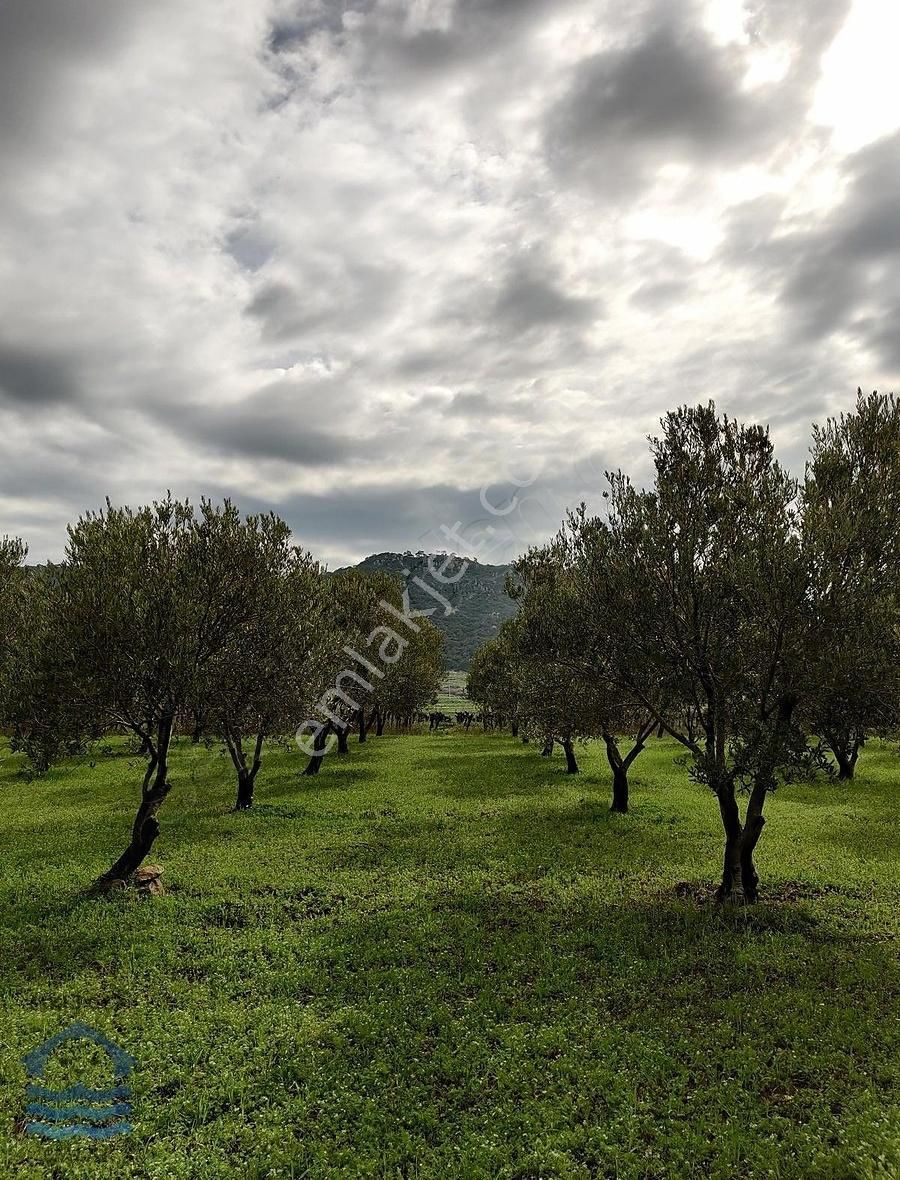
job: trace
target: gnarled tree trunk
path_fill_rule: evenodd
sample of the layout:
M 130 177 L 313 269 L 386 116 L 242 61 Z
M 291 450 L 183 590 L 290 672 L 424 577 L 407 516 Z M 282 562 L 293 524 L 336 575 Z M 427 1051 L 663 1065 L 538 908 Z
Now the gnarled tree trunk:
M 337 739 L 337 749 L 339 754 L 344 755 L 349 754 L 348 735 L 348 731 L 347 726 L 337 726 L 335 731 Z
M 613 792 L 610 810 L 619 813 L 627 813 L 629 800 L 627 770 L 616 739 L 612 734 L 605 732 L 603 735 L 608 761 L 613 774 Z
M 825 734 L 826 741 L 833 754 L 838 765 L 838 780 L 843 781 L 849 781 L 853 780 L 860 749 L 862 745 L 862 739 L 846 734 Z
M 610 811 L 622 814 L 627 814 L 629 809 L 629 787 L 626 769 L 620 765 L 613 767 L 613 776 L 612 799 L 610 807 Z
M 257 732 L 251 764 L 247 765 L 240 734 L 226 726 L 225 731 L 226 744 L 237 772 L 238 786 L 234 811 L 251 809 L 253 802 L 255 782 L 261 764 L 261 755 L 265 732 Z
M 722 879 L 717 894 L 718 900 L 737 904 L 752 903 L 757 900 L 759 879 L 754 862 L 754 853 L 765 823 L 762 812 L 768 787 L 767 776 L 761 776 L 754 785 L 748 805 L 745 821 L 742 825 L 733 780 L 722 784 L 716 792 L 719 803 L 725 836 Z
M 311 776 L 319 773 L 324 758 L 328 740 L 332 727 L 330 721 L 319 729 L 313 741 L 313 753 L 307 766 L 303 772 L 303 776 Z
M 648 718 L 638 729 L 632 747 L 626 755 L 622 755 L 616 737 L 608 731 L 604 731 L 603 735 L 608 761 L 613 774 L 613 785 L 611 811 L 624 814 L 629 811 L 629 795 L 628 772 L 631 765 L 644 748 L 646 742 L 656 728 L 656 719 Z
M 656 729 L 657 725 L 655 717 L 647 717 L 638 729 L 631 749 L 623 756 L 619 748 L 617 738 L 607 730 L 602 735 L 604 740 L 608 761 L 613 774 L 613 783 L 611 811 L 624 814 L 629 811 L 629 795 L 628 772 L 632 764 L 644 748 L 646 742 Z
M 777 767 L 783 751 L 783 743 L 789 730 L 796 701 L 792 693 L 784 693 L 762 717 L 769 727 L 767 738 L 758 753 L 750 796 L 743 825 L 736 799 L 733 776 L 725 773 L 716 787 L 725 836 L 725 844 L 722 880 L 717 895 L 720 901 L 730 901 L 738 904 L 755 902 L 758 897 L 759 878 L 754 861 L 754 854 L 765 823 L 763 811 L 767 793 L 775 788 Z
M 114 880 L 125 880 L 137 870 L 148 854 L 160 830 L 157 815 L 171 787 L 167 781 L 168 755 L 175 715 L 166 714 L 158 722 L 155 742 L 147 732 L 141 735 L 148 748 L 150 755 L 142 786 L 142 797 L 132 828 L 129 844 L 121 855 L 107 871 L 98 878 L 97 885 L 102 886 Z
M 575 774 L 579 772 L 579 768 L 575 757 L 573 744 L 570 738 L 564 738 L 561 742 L 566 758 L 566 769 L 568 774 Z

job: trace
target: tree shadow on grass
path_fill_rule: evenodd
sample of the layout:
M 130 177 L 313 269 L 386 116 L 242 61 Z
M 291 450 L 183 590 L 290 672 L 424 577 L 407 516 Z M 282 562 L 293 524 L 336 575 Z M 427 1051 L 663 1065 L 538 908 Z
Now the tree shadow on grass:
M 896 817 L 879 817 L 876 823 L 861 823 L 843 826 L 834 825 L 817 832 L 817 838 L 830 846 L 851 854 L 862 861 L 894 866 L 895 871 L 900 859 L 900 829 Z
M 445 755 L 433 755 L 417 758 L 414 764 L 416 769 L 437 775 L 440 785 L 430 790 L 430 794 L 462 799 L 481 798 L 497 798 L 533 795 L 551 792 L 560 786 L 583 785 L 585 789 L 603 791 L 609 789 L 599 777 L 592 774 L 568 775 L 563 764 L 555 764 L 538 756 L 534 762 L 524 758 L 511 757 L 509 749 L 499 749 L 485 755 L 483 750 L 473 750 L 462 757 L 455 751 L 450 751 Z M 500 768 L 492 766 L 489 773 L 484 773 L 485 762 L 500 761 Z

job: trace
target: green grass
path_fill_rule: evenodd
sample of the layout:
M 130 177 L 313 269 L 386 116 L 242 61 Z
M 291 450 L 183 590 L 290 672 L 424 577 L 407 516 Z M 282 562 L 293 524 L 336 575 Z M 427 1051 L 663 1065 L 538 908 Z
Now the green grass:
M 438 691 L 435 704 L 428 707 L 453 715 L 457 712 L 478 712 L 478 706 L 465 695 L 467 687 L 468 675 L 465 671 L 451 671 L 446 673 Z
M 467 698 L 456 695 L 444 693 L 439 693 L 434 704 L 430 705 L 426 711 L 441 711 L 455 717 L 456 712 L 477 712 L 477 706 Z
M 724 912 L 673 889 L 677 882 L 712 883 L 719 868 L 720 838 L 714 801 L 673 763 L 674 746 L 655 741 L 633 768 L 633 814 L 608 813 L 608 778 L 600 748 L 584 753 L 584 774 L 570 779 L 529 745 L 474 733 L 373 739 L 311 780 L 297 777 L 303 759 L 285 750 L 269 754 L 258 784 L 258 806 L 251 814 L 229 814 L 233 788 L 229 764 L 216 753 L 179 744 L 155 859 L 165 863 L 166 896 L 87 899 L 78 891 L 119 852 L 132 816 L 140 767 L 122 753 L 58 767 L 40 782 L 24 782 L 12 757 L 0 765 L 0 1104 L 0 1176 L 21 1178 L 352 1177 L 507 1178 L 570 1177 L 866 1180 L 900 1175 L 900 869 L 897 838 L 898 760 L 895 752 L 866 747 L 856 784 L 783 787 L 771 801 L 758 861 L 769 901 L 743 912 Z M 76 1019 L 105 1032 L 136 1057 L 134 1133 L 118 1141 L 47 1143 L 13 1130 L 23 1111 L 24 1053 Z

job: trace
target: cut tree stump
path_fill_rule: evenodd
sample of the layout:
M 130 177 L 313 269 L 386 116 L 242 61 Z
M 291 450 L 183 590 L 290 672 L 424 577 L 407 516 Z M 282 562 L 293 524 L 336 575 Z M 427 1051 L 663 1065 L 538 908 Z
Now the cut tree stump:
M 146 865 L 138 868 L 128 879 L 114 878 L 99 882 L 95 887 L 97 892 L 107 895 L 130 889 L 139 893 L 157 895 L 164 892 L 164 887 L 161 880 L 164 870 L 161 865 Z

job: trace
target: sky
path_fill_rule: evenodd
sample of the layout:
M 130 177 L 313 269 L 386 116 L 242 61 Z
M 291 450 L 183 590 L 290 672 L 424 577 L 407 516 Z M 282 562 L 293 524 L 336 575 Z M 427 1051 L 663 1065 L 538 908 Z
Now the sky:
M 28 540 L 31 561 L 62 556 L 67 522 L 105 502 L 138 504 L 163 495 L 230 497 L 248 511 L 277 510 L 302 544 L 333 567 L 385 550 L 453 550 L 500 562 L 554 533 L 568 504 L 598 504 L 609 468 L 648 478 L 648 437 L 667 408 L 711 399 L 739 419 L 769 422 L 779 458 L 801 475 L 812 423 L 852 406 L 857 388 L 895 390 L 900 367 L 900 93 L 896 67 L 900 6 L 874 0 L 156 0 L 0 0 L 0 530 Z

